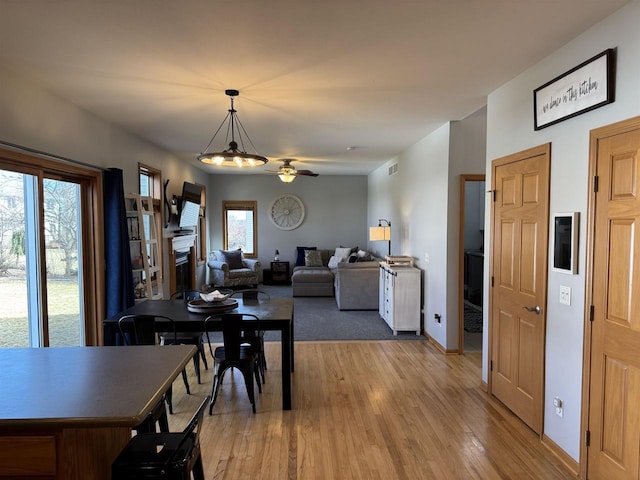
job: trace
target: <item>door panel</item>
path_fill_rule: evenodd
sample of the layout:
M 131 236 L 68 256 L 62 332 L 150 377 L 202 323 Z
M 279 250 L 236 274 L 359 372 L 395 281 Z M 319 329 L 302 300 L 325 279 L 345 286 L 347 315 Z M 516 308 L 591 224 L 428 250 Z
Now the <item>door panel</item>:
M 540 433 L 542 425 L 542 393 L 544 362 L 544 348 L 547 252 L 549 215 L 548 210 L 550 158 L 550 145 L 545 145 L 531 150 L 493 161 L 493 181 L 494 189 L 492 265 L 493 287 L 491 293 L 491 357 L 493 369 L 490 373 L 490 391 L 535 431 Z
M 587 451 L 587 477 L 595 479 L 638 479 L 640 464 L 640 357 L 638 353 L 640 344 L 640 278 L 637 273 L 640 268 L 640 242 L 636 230 L 640 215 L 640 201 L 637 190 L 638 180 L 638 159 L 640 155 L 640 130 L 634 130 L 600 139 L 597 145 L 595 172 L 598 178 L 599 189 L 595 196 L 595 207 L 593 245 L 593 266 L 591 280 L 591 291 L 594 315 L 591 327 L 591 367 L 589 381 L 590 389 L 588 419 L 591 441 Z

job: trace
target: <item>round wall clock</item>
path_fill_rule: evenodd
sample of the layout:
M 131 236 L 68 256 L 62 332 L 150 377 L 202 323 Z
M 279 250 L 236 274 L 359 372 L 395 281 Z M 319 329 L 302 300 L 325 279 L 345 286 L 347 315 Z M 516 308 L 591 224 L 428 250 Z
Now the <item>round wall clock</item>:
M 273 202 L 270 209 L 269 216 L 274 225 L 280 229 L 285 230 L 293 230 L 302 224 L 305 214 L 305 209 L 301 200 L 294 195 L 289 194 L 285 194 L 276 198 Z

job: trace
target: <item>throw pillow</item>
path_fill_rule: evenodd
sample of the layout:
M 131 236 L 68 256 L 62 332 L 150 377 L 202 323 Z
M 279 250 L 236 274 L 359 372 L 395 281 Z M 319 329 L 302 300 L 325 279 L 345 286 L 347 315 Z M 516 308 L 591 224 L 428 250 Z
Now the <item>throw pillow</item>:
M 359 247 L 357 246 L 349 248 L 350 252 L 350 254 L 355 253 L 357 253 L 359 251 Z M 346 247 L 342 247 L 344 246 L 340 245 L 340 248 L 348 248 Z
M 296 266 L 304 266 L 305 264 L 305 250 L 315 250 L 318 248 L 316 247 L 302 247 L 298 246 L 297 249 Z
M 354 254 L 350 254 L 348 258 L 348 263 L 354 263 L 356 262 L 358 258 L 356 253 L 352 253 Z
M 369 262 L 373 260 L 373 259 L 369 253 L 367 253 L 363 256 L 357 256 L 356 262 Z
M 233 269 L 240 269 L 245 267 L 242 261 L 242 253 L 240 249 L 237 250 L 228 251 L 222 250 L 220 252 L 222 257 L 222 261 L 228 264 L 230 270 Z
M 322 261 L 321 252 L 317 250 L 305 250 L 305 266 L 310 267 L 323 267 Z
M 332 269 L 333 268 L 337 268 L 338 264 L 342 259 L 341 257 L 334 255 L 330 257 L 328 264 L 328 268 Z
M 340 247 L 335 249 L 335 251 L 334 255 L 340 257 L 343 261 L 347 261 L 348 258 L 351 252 L 351 249 L 347 247 L 348 248 L 342 247 Z

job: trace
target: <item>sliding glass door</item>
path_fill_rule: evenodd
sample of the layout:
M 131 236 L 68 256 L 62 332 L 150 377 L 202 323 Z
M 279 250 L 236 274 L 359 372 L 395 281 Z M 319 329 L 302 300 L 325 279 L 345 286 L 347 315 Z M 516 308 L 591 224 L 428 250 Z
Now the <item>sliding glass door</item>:
M 83 236 L 87 229 L 82 227 L 83 209 L 83 198 L 88 198 L 86 190 L 91 186 L 76 175 L 17 165 L 5 165 L 0 170 L 0 347 L 78 346 L 96 342 L 92 340 L 87 342 L 86 328 L 89 324 L 85 315 L 85 293 L 83 250 L 86 240 Z

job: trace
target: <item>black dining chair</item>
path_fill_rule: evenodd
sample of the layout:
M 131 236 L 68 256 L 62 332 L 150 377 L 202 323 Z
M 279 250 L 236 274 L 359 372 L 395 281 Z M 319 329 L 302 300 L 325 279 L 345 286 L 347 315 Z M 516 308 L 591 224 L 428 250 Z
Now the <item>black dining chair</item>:
M 225 372 L 229 369 L 236 368 L 242 373 L 253 412 L 256 413 L 253 379 L 257 382 L 259 393 L 262 393 L 259 369 L 258 350 L 246 342 L 243 333 L 246 328 L 245 321 L 251 321 L 258 325 L 250 326 L 250 330 L 259 329 L 259 319 L 256 315 L 237 313 L 223 313 L 205 318 L 205 333 L 208 338 L 208 331 L 215 330 L 211 326 L 211 322 L 222 322 L 223 346 L 219 346 L 211 353 L 214 360 L 212 394 L 210 402 L 209 414 L 211 415 L 220 389 Z
M 259 360 L 259 366 L 262 382 L 264 384 L 266 380 L 265 375 L 267 368 L 267 364 L 264 345 L 264 330 L 248 330 L 250 331 L 245 331 L 243 335 L 247 342 L 254 346 L 258 350 Z M 245 301 L 260 300 L 270 302 L 270 296 L 266 291 L 258 289 L 243 289 L 233 292 L 230 296 L 230 298 L 242 296 L 244 302 Z
M 209 370 L 203 340 L 203 331 L 199 332 L 177 332 L 175 336 L 171 332 L 167 333 L 160 333 L 161 343 L 165 345 L 176 344 L 180 344 L 195 345 L 199 353 L 193 357 L 194 369 L 197 379 L 199 385 L 201 382 L 200 360 L 204 364 L 205 370 Z M 200 299 L 200 290 L 182 290 L 173 293 L 170 298 L 172 300 L 182 299 L 186 305 L 189 301 Z
M 178 345 L 175 323 L 170 317 L 158 315 L 124 315 L 118 321 L 118 327 L 122 338 L 125 345 L 154 345 L 158 344 L 158 338 L 156 332 L 156 321 L 160 319 L 170 325 L 171 334 Z M 169 412 L 173 414 L 172 397 L 172 385 L 165 395 L 165 399 L 169 408 Z M 190 389 L 187 377 L 186 369 L 182 369 L 182 376 L 187 394 L 190 394 Z
M 205 407 L 210 400 L 208 395 L 200 404 L 194 415 L 182 432 L 162 433 L 142 433 L 133 437 L 114 461 L 111 467 L 112 480 L 154 479 L 178 480 L 190 480 L 192 472 L 194 480 L 205 480 L 199 437 L 200 430 L 202 425 Z

